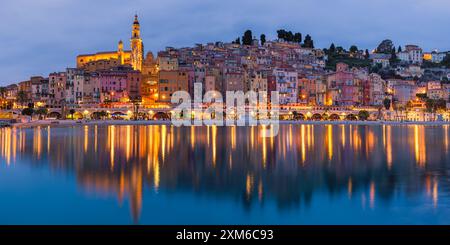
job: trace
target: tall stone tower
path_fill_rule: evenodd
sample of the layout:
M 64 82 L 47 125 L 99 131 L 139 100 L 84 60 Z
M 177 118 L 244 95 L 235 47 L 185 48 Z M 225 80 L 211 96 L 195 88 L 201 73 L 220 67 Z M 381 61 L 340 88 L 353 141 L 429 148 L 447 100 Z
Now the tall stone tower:
M 131 47 L 131 63 L 134 70 L 137 70 L 142 71 L 143 53 L 144 53 L 142 40 L 140 36 L 140 26 L 137 15 L 135 15 L 135 18 L 133 23 L 132 36 L 130 41 Z
M 124 63 L 124 54 L 123 43 L 121 39 L 118 44 L 118 59 L 121 65 L 125 64 Z

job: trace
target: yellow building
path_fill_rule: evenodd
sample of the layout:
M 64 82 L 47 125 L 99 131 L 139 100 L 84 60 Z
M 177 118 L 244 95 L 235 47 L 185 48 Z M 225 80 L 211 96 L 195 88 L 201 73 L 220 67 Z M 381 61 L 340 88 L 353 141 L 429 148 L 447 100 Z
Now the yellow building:
M 133 69 L 140 71 L 142 69 L 143 51 L 143 44 L 142 40 L 140 36 L 140 25 L 136 14 L 133 24 L 131 42 L 131 50 L 124 50 L 122 41 L 119 42 L 117 51 L 100 52 L 93 54 L 84 54 L 77 56 L 77 68 L 81 68 L 85 69 L 89 71 L 104 70 L 121 65 L 129 65 L 133 67 Z
M 154 104 L 155 104 L 158 98 L 158 90 L 159 68 L 156 61 L 153 56 L 152 52 L 148 52 L 142 66 L 142 81 L 141 88 L 142 102 L 145 108 Z

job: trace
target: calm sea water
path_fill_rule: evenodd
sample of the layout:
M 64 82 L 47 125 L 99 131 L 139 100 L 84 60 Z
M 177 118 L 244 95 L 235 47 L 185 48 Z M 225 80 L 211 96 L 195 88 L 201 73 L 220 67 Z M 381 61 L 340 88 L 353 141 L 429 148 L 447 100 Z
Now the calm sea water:
M 262 138 L 260 127 L 176 127 L 160 125 L 156 126 L 83 126 L 60 128 L 40 127 L 29 129 L 0 128 L 0 224 L 450 224 L 450 179 L 449 126 L 415 126 L 281 125 L 279 136 L 272 138 Z

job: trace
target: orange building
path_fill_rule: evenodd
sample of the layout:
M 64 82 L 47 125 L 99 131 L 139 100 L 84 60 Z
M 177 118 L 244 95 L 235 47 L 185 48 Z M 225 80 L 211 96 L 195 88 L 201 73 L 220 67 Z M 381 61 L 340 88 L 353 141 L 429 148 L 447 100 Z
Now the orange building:
M 143 43 L 140 37 L 140 25 L 138 20 L 138 16 L 136 14 L 133 24 L 132 34 L 131 41 L 131 50 L 128 51 L 124 50 L 122 41 L 119 42 L 117 51 L 100 52 L 93 54 L 86 54 L 78 55 L 76 59 L 77 64 L 77 68 L 82 68 L 88 71 L 106 70 L 120 65 L 129 65 L 133 67 L 133 69 L 140 71 L 142 69 L 143 51 Z
M 166 103 L 170 103 L 172 95 L 177 91 L 183 90 L 184 91 L 188 91 L 189 88 L 188 83 L 188 75 L 186 72 L 178 71 L 161 71 L 159 72 L 158 95 L 158 102 Z
M 155 103 L 158 98 L 158 76 L 159 68 L 156 61 L 153 56 L 152 52 L 148 52 L 146 57 L 143 63 L 142 70 L 142 81 L 141 86 L 142 102 L 144 106 L 149 106 Z

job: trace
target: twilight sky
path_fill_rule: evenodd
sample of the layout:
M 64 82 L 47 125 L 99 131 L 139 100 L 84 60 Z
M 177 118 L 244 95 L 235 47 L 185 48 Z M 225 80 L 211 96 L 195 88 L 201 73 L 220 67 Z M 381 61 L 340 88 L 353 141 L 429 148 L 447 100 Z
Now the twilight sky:
M 0 15 L 0 86 L 25 80 L 34 75 L 46 76 L 53 71 L 61 71 L 68 67 L 75 67 L 75 55 L 100 51 L 116 50 L 117 43 L 121 38 L 128 48 L 131 34 L 131 25 L 135 12 L 140 16 L 141 30 L 146 52 L 151 51 L 155 53 L 167 46 L 177 47 L 190 46 L 199 43 L 233 40 L 247 29 L 251 29 L 257 38 L 262 32 L 270 39 L 275 38 L 277 29 L 281 28 L 312 35 L 316 47 L 329 47 L 331 42 L 346 48 L 355 43 L 361 49 L 374 49 L 381 40 L 388 38 L 392 40 L 396 46 L 411 43 L 420 45 L 426 50 L 436 49 L 443 50 L 450 50 L 450 0 L 382 0 L 372 1 L 350 0 L 279 0 L 273 1 L 255 0 L 144 0 L 10 0 L 1 2 Z

